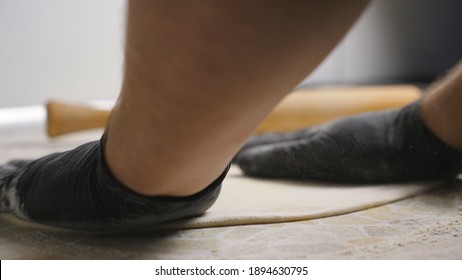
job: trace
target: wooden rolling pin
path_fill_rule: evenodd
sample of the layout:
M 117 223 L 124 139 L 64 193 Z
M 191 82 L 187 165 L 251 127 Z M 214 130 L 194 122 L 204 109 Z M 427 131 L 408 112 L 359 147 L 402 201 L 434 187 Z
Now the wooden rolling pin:
M 290 94 L 276 107 L 256 130 L 256 134 L 274 131 L 282 132 L 295 130 L 305 127 L 323 123 L 341 117 L 359 113 L 401 107 L 421 97 L 421 92 L 417 87 L 409 85 L 392 85 L 386 86 L 343 87 L 335 88 L 302 89 Z M 98 109 L 85 105 L 70 104 L 51 100 L 47 105 L 47 132 L 49 136 L 53 137 L 73 132 L 84 130 L 104 127 L 110 111 Z

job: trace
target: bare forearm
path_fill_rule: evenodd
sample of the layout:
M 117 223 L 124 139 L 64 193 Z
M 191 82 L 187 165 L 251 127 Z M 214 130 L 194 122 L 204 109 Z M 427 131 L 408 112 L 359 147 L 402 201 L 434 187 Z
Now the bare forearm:
M 183 195 L 197 192 L 218 176 L 244 141 L 285 94 L 319 64 L 346 32 L 364 7 L 366 1 L 222 1 L 129 1 L 129 9 L 126 48 L 126 71 L 121 99 L 109 125 L 106 157 L 111 168 L 120 180 L 137 191 L 146 194 L 164 194 Z

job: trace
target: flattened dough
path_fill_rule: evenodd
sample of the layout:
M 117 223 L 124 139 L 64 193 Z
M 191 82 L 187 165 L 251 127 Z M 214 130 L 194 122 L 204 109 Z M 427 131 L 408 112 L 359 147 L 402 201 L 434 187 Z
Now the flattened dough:
M 417 183 L 367 186 L 357 186 L 327 185 L 315 182 L 293 182 L 255 179 L 243 177 L 237 168 L 232 167 L 228 176 L 224 181 L 221 195 L 215 205 L 203 216 L 191 219 L 164 224 L 157 227 L 163 229 L 196 228 L 243 225 L 248 224 L 273 223 L 313 219 L 348 213 L 365 209 L 385 204 L 422 193 L 439 185 L 443 182 Z M 16 127 L 0 127 L 0 162 L 3 163 L 14 158 L 34 158 L 54 152 L 67 150 L 89 141 L 99 139 L 101 131 L 86 132 L 73 134 L 50 140 L 46 138 L 43 127 L 35 126 L 26 128 Z M 2 219 L 6 218 L 2 214 Z

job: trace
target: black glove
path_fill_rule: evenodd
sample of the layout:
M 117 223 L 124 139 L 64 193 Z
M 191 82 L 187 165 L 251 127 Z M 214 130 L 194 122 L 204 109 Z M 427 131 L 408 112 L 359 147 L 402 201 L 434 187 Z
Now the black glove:
M 462 154 L 441 141 L 425 126 L 421 116 L 420 100 L 401 109 L 363 114 L 342 119 L 319 126 L 308 128 L 292 133 L 268 134 L 251 138 L 232 161 L 239 166 L 246 175 L 255 177 L 306 180 L 319 180 L 329 182 L 365 184 L 374 183 L 385 183 L 440 179 L 453 177 L 461 171 L 462 164 Z
M 215 181 L 203 191 L 187 197 L 145 196 L 136 193 L 127 188 L 112 175 L 104 159 L 103 145 L 98 141 L 82 145 L 71 151 L 53 154 L 34 161 L 12 161 L 0 167 L 0 188 L 1 212 L 12 212 L 20 218 L 46 224 L 74 229 L 96 231 L 126 231 L 141 230 L 162 222 L 199 215 L 206 211 L 214 202 L 219 194 L 221 183 L 226 175 L 226 171 Z

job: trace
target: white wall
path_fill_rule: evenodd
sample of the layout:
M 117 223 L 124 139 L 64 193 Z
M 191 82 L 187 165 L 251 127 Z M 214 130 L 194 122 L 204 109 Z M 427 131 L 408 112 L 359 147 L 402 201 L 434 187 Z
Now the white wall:
M 122 69 L 122 50 L 125 0 L 0 0 L 0 107 L 39 104 L 52 97 L 73 101 L 104 98 L 116 98 L 119 92 Z M 462 58 L 462 17 L 462 0 L 374 0 L 346 38 L 317 70 L 303 84 L 346 83 L 406 80 L 424 80 L 433 77 Z
M 119 92 L 121 71 L 124 0 L 0 0 L 0 107 L 35 104 L 43 103 L 47 99 L 51 97 L 59 97 L 66 100 L 79 100 L 99 98 L 115 98 Z

